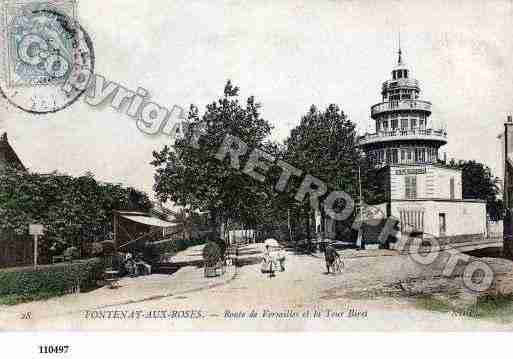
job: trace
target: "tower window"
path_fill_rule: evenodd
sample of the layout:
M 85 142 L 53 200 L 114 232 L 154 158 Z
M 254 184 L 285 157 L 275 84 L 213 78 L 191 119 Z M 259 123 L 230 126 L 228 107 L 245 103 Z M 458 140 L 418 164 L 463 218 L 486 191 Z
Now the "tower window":
M 417 184 L 416 177 L 414 176 L 405 176 L 405 198 L 408 199 L 413 199 L 417 198 Z
M 415 162 L 425 162 L 425 149 L 423 148 L 416 148 L 415 153 Z
M 398 164 L 398 151 L 397 149 L 393 149 L 392 152 L 392 163 L 396 164 L 397 162 Z

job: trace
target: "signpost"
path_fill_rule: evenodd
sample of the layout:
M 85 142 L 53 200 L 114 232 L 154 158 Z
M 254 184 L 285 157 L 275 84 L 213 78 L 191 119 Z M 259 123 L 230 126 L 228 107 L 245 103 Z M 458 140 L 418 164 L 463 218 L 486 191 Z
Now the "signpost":
M 427 172 L 427 168 L 425 167 L 421 167 L 419 168 L 409 168 L 399 169 L 395 171 L 395 174 L 398 175 L 409 175 L 426 174 Z
M 37 266 L 38 245 L 38 237 L 42 235 L 43 235 L 44 230 L 44 226 L 40 224 L 30 224 L 29 227 L 29 234 L 34 236 L 34 268 L 38 267 Z

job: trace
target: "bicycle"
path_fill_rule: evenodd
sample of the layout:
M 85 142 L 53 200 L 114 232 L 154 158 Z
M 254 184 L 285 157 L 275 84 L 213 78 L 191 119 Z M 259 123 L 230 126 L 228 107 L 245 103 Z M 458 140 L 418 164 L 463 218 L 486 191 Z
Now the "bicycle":
M 344 263 L 340 257 L 337 257 L 331 266 L 331 268 L 334 274 L 340 274 L 344 268 L 345 264 Z

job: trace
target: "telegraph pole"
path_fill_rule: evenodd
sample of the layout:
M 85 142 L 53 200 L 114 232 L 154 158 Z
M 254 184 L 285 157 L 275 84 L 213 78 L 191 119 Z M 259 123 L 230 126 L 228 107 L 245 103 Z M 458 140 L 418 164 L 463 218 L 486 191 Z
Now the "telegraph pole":
M 363 201 L 362 194 L 361 173 L 361 168 L 359 164 L 358 169 L 358 173 L 359 193 L 359 202 L 360 220 L 360 224 L 358 232 L 357 243 L 357 247 L 359 248 L 363 248 Z

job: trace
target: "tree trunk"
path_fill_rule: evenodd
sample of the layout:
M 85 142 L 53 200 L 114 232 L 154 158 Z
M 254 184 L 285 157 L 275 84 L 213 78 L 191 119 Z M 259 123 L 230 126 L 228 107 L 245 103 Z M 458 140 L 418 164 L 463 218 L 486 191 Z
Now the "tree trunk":
M 309 242 L 310 238 L 310 234 L 311 234 L 310 230 L 310 226 L 311 214 L 309 208 L 306 212 L 306 229 L 307 239 Z
M 320 230 L 323 235 L 323 237 L 326 231 L 326 214 L 323 206 L 322 205 L 320 209 L 321 221 L 321 226 Z
M 293 239 L 291 223 L 290 209 L 287 210 L 287 216 L 288 214 L 287 220 L 289 236 L 289 240 L 292 241 L 293 241 Z

